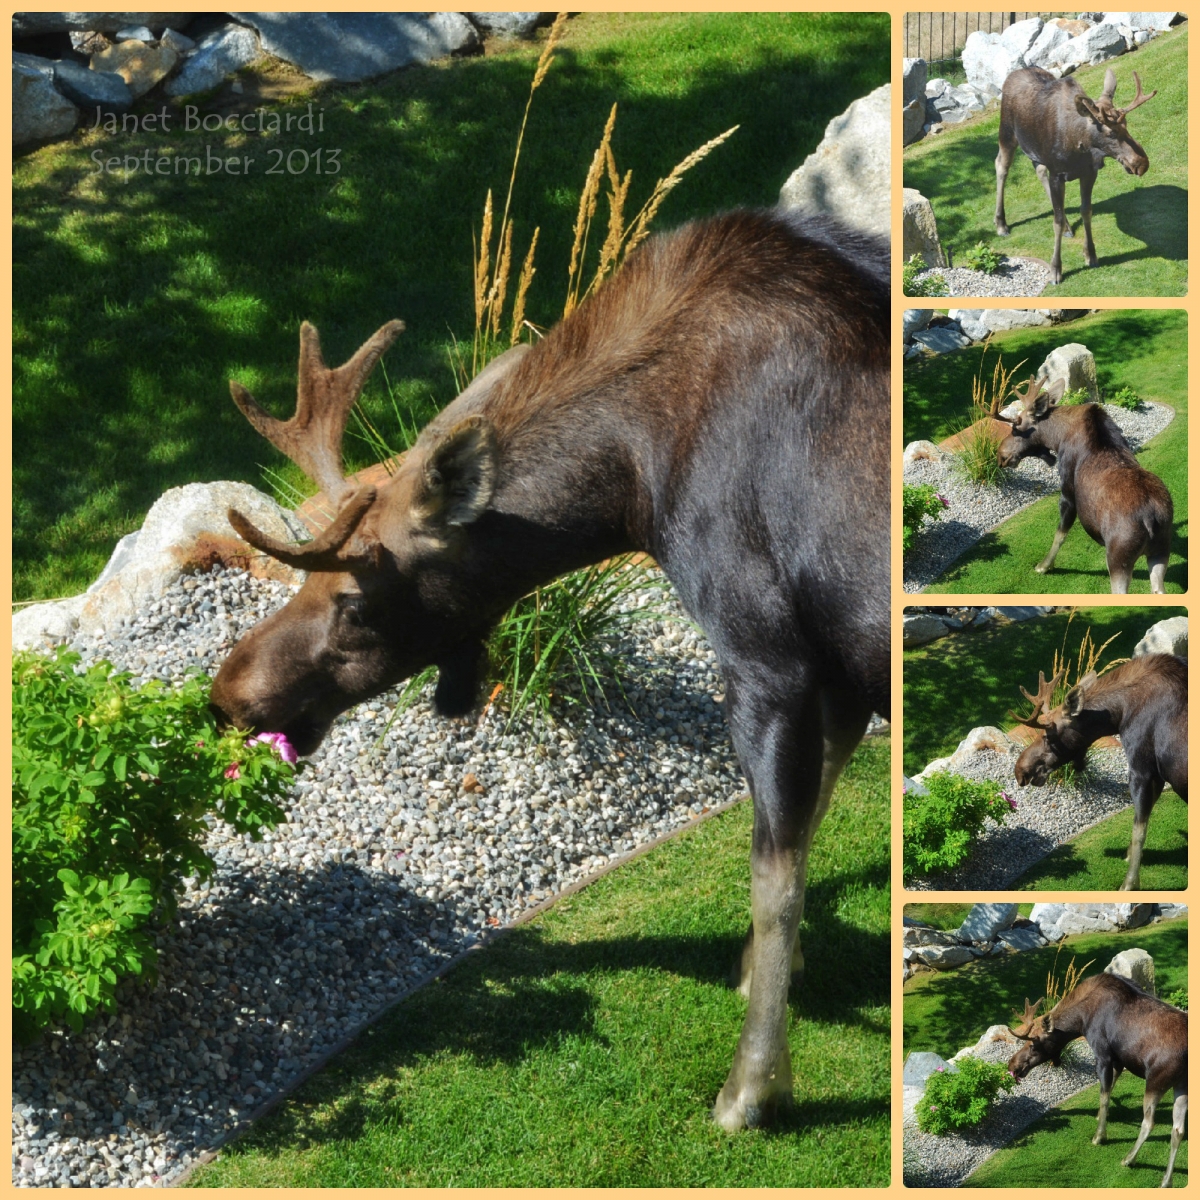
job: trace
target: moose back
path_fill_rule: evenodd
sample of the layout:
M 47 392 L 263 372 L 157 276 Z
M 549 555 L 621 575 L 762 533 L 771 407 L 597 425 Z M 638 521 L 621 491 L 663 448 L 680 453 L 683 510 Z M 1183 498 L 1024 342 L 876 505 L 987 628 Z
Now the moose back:
M 798 938 L 809 850 L 839 774 L 875 711 L 886 712 L 889 698 L 888 546 L 889 314 L 887 246 L 822 219 L 772 211 L 736 211 L 649 240 L 604 287 L 538 343 L 503 355 L 427 426 L 390 481 L 377 491 L 345 479 L 339 450 L 346 417 L 372 367 L 403 327 L 387 324 L 338 370 L 324 365 L 315 328 L 302 326 L 297 414 L 277 422 L 236 383 L 233 396 L 254 426 L 309 473 L 339 506 L 334 523 L 311 543 L 291 546 L 269 539 L 235 512 L 230 519 L 251 545 L 311 572 L 299 595 L 237 644 L 215 679 L 211 699 L 220 718 L 240 728 L 285 732 L 301 752 L 314 751 L 338 713 L 432 664 L 440 670 L 434 703 L 444 713 L 465 713 L 475 702 L 489 629 L 518 598 L 562 573 L 631 549 L 654 556 L 711 642 L 722 667 L 731 735 L 753 797 L 751 928 L 740 962 L 749 1012 L 713 1116 L 729 1130 L 765 1123 L 792 1092 L 787 1034 L 789 978 L 802 964 Z

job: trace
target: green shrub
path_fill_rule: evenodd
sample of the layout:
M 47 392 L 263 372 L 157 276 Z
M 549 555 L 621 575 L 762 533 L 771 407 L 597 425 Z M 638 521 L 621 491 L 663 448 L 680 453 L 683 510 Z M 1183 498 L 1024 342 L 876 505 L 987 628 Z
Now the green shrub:
M 1002 1063 L 991 1063 L 966 1055 L 956 1063 L 958 1071 L 940 1070 L 929 1077 L 924 1093 L 916 1105 L 917 1122 L 920 1131 L 940 1136 L 955 1130 L 974 1127 L 982 1121 L 1000 1090 L 1011 1091 L 1017 1082 Z
M 903 805 L 903 869 L 905 877 L 952 869 L 967 857 L 972 839 L 982 830 L 984 819 L 989 816 L 999 824 L 1016 807 L 1015 802 L 993 781 L 972 781 L 948 772 L 935 772 L 923 781 L 928 794 L 905 793 Z
M 1127 386 L 1122 386 L 1119 390 L 1105 397 L 1105 403 L 1113 405 L 1132 411 L 1136 411 L 1143 407 L 1143 399 Z
M 949 503 L 936 489 L 935 485 L 903 485 L 903 552 L 908 553 L 916 536 L 923 527 L 923 518 L 927 516 L 936 520 L 942 516 Z
M 1186 985 L 1173 991 L 1162 999 L 1167 1003 L 1184 1010 L 1188 1009 L 1188 989 Z
M 963 258 L 963 265 L 968 269 L 990 275 L 995 273 L 1003 263 L 1004 256 L 981 241 L 971 250 Z
M 1058 407 L 1077 405 L 1089 402 L 1090 396 L 1087 389 L 1081 388 L 1075 389 L 1067 389 L 1060 401 Z
M 922 256 L 915 253 L 902 265 L 902 288 L 904 295 L 911 297 L 943 297 L 948 295 L 948 287 L 944 277 L 940 272 L 932 274 L 923 280 L 916 279 L 919 273 L 927 269 Z
M 215 864 L 202 845 L 210 813 L 252 838 L 286 818 L 278 802 L 289 792 L 296 770 L 273 749 L 274 734 L 250 739 L 237 731 L 219 736 L 208 708 L 208 680 L 196 675 L 174 690 L 156 680 L 136 689 L 106 662 L 79 671 L 79 655 L 60 648 L 53 658 L 22 651 L 13 657 L 13 1005 L 17 1030 L 24 1036 L 59 1020 L 78 1030 L 97 1009 L 113 1009 L 116 983 L 125 975 L 154 971 L 155 946 L 145 929 L 155 911 L 169 915 L 185 876 L 208 877 Z

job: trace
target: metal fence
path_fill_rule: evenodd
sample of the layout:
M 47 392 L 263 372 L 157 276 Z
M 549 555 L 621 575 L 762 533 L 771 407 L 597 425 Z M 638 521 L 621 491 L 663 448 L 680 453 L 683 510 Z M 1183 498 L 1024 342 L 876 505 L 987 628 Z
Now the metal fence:
M 904 40 L 904 56 L 908 58 L 923 58 L 930 64 L 931 74 L 938 73 L 933 68 L 958 62 L 968 36 L 978 30 L 998 33 L 1020 20 L 1037 16 L 1045 18 L 1060 14 L 1024 12 L 978 12 L 974 13 L 952 12 L 914 13 L 905 13 Z

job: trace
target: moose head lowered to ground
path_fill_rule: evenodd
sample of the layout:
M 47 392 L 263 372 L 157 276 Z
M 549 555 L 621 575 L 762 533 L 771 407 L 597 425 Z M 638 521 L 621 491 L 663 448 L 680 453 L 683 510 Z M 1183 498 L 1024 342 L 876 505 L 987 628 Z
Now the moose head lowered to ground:
M 1097 1130 L 1092 1140 L 1095 1146 L 1105 1142 L 1110 1093 L 1124 1069 L 1146 1081 L 1142 1122 L 1136 1141 L 1121 1165 L 1131 1166 L 1153 1127 L 1155 1108 L 1168 1089 L 1174 1091 L 1169 1160 L 1161 1186 L 1170 1187 L 1178 1148 L 1185 1135 L 1187 1108 L 1187 1013 L 1148 994 L 1122 976 L 1107 973 L 1084 979 L 1043 1016 L 1036 1015 L 1042 1000 L 1031 1006 L 1026 999 L 1023 1023 L 1012 1033 L 1024 1043 L 1008 1062 L 1008 1071 L 1020 1081 L 1038 1064 L 1049 1061 L 1058 1067 L 1064 1048 L 1076 1038 L 1085 1038 L 1095 1057 L 1101 1092 Z
M 886 712 L 889 698 L 888 541 L 889 318 L 887 246 L 823 219 L 738 210 L 647 241 L 613 279 L 537 344 L 508 351 L 427 426 L 388 483 L 376 491 L 344 479 L 339 448 L 346 417 L 370 370 L 403 327 L 387 324 L 341 369 L 325 368 L 314 328 L 302 326 L 297 414 L 285 424 L 270 417 L 235 383 L 234 398 L 255 427 L 306 470 L 340 505 L 332 526 L 310 543 L 286 546 L 267 537 L 234 512 L 230 519 L 252 546 L 312 572 L 295 598 L 236 645 L 212 685 L 212 702 L 220 718 L 243 729 L 284 732 L 303 753 L 315 749 L 337 714 L 430 665 L 440 668 L 434 704 L 445 714 L 463 713 L 474 705 L 489 628 L 519 597 L 562 573 L 632 549 L 653 555 L 708 636 L 722 666 L 730 731 L 753 797 L 751 929 L 741 960 L 749 1013 L 713 1115 L 726 1129 L 761 1124 L 792 1095 L 787 1033 L 789 977 L 803 966 L 798 939 L 809 850 L 839 774 L 875 711 Z
M 1002 88 L 998 154 L 995 161 L 997 188 L 995 224 L 999 236 L 1010 234 L 1004 211 L 1004 192 L 1007 175 L 1018 147 L 1031 159 L 1052 207 L 1056 242 L 1051 263 L 1054 284 L 1062 282 L 1061 244 L 1063 236 L 1074 236 L 1065 214 L 1065 183 L 1078 178 L 1087 266 L 1098 265 L 1091 229 L 1091 196 L 1096 177 L 1106 158 L 1115 158 L 1130 175 L 1143 176 L 1149 168 L 1149 158 L 1127 130 L 1126 116 L 1158 93 L 1144 94 L 1138 72 L 1133 72 L 1137 93 L 1132 103 L 1122 110 L 1114 105 L 1117 78 L 1111 68 L 1106 71 L 1103 92 L 1092 101 L 1075 78 L 1057 78 L 1042 68 L 1032 67 L 1010 72 Z
M 1187 660 L 1165 654 L 1146 654 L 1119 664 L 1099 676 L 1089 671 L 1056 708 L 1051 708 L 1054 690 L 1061 678 L 1061 672 L 1048 681 L 1040 671 L 1037 696 L 1020 689 L 1035 707 L 1030 715 L 1017 719 L 1041 734 L 1020 754 L 1015 765 L 1015 778 L 1020 785 L 1044 786 L 1051 771 L 1069 762 L 1083 770 L 1088 747 L 1101 737 L 1119 735 L 1127 759 L 1134 818 L 1127 873 L 1121 890 L 1137 890 L 1148 819 L 1167 782 L 1185 802 L 1187 798 Z
M 1060 479 L 1059 524 L 1048 553 L 1035 569 L 1039 574 L 1049 571 L 1077 515 L 1086 532 L 1105 548 L 1111 593 L 1127 594 L 1136 561 L 1146 555 L 1152 593 L 1163 593 L 1165 572 L 1169 561 L 1173 519 L 1173 500 L 1163 481 L 1139 464 L 1119 429 L 1101 406 L 1092 403 L 1059 407 L 1066 381 L 1059 379 L 1047 388 L 1032 376 L 1024 393 L 1016 392 L 1022 408 L 1009 420 L 1013 429 L 998 447 L 1000 466 L 1014 467 L 1032 454 L 1057 467 Z

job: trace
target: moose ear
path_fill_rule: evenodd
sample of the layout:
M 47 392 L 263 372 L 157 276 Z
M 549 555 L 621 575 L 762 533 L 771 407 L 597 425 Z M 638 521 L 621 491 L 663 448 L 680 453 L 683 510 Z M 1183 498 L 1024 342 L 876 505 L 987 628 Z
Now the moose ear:
M 494 429 L 482 416 L 472 416 L 458 423 L 439 437 L 429 449 L 415 500 L 416 508 L 424 521 L 431 524 L 460 526 L 472 523 L 483 513 L 491 499 L 495 483 L 497 456 Z
M 1051 1017 L 1048 1014 L 1043 1020 L 1043 1029 L 1045 1033 L 1053 1033 L 1053 1022 Z
M 1083 94 L 1077 94 L 1075 98 L 1076 108 L 1080 115 L 1090 118 L 1100 124 L 1104 123 L 1103 122 L 1100 112 L 1093 101 Z
M 1046 388 L 1042 396 L 1038 399 L 1044 402 L 1047 407 L 1054 407 L 1060 402 L 1065 392 L 1067 382 L 1066 378 L 1058 378 Z
M 1092 670 L 1070 690 L 1064 702 L 1064 713 L 1070 717 L 1076 716 L 1083 710 L 1084 696 L 1087 689 L 1097 678 L 1096 673 Z
M 1111 103 L 1114 101 L 1117 84 L 1117 80 L 1114 72 L 1112 68 L 1108 68 L 1105 75 L 1104 84 L 1101 95 Z

